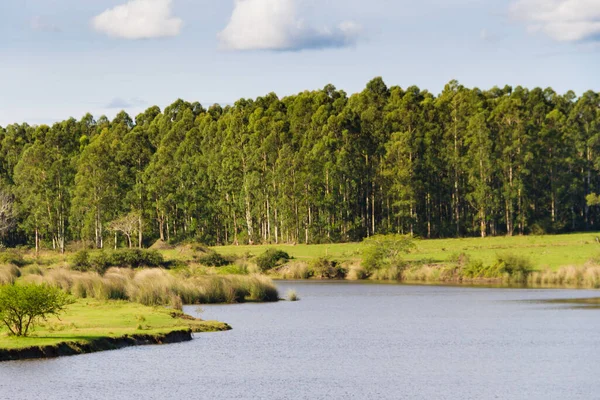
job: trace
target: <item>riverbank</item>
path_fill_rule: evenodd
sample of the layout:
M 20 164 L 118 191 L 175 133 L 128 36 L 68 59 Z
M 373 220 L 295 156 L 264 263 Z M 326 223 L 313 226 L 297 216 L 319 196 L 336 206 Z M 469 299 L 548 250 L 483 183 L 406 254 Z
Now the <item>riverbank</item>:
M 150 307 L 123 301 L 101 301 L 90 299 L 83 299 L 70 306 L 64 315 L 59 318 L 51 318 L 39 325 L 29 337 L 10 337 L 6 329 L 0 327 L 0 361 L 58 357 L 116 349 L 132 346 L 175 343 L 192 340 L 192 333 L 225 331 L 231 329 L 230 325 L 215 321 L 205 321 L 188 316 L 179 311 L 160 307 Z

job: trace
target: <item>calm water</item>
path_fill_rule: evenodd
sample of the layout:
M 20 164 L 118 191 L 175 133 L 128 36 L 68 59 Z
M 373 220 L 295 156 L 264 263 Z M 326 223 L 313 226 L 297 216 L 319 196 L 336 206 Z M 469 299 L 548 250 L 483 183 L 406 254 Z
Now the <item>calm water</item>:
M 573 309 L 558 305 L 537 303 L 530 300 L 599 296 L 596 291 L 489 289 L 352 284 L 348 283 L 307 283 L 285 282 L 279 284 L 282 293 L 292 286 L 303 299 L 297 303 L 257 304 L 205 307 L 202 318 L 224 320 L 234 327 L 232 332 L 198 335 L 193 342 L 164 346 L 143 347 L 44 361 L 0 363 L 0 399 L 390 399 L 600 399 L 600 310 Z M 187 307 L 186 312 L 194 314 L 197 307 Z

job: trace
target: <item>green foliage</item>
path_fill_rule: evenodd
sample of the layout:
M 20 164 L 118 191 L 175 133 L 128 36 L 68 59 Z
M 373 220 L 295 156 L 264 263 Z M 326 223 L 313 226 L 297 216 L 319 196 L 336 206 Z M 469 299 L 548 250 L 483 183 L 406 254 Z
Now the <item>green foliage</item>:
M 63 312 L 68 305 L 73 303 L 73 300 L 65 293 L 59 289 L 46 285 L 40 285 L 31 284 L 27 285 L 6 285 L 0 287 L 0 319 L 13 335 L 18 336 L 27 336 L 30 330 L 41 320 L 45 320 L 52 315 L 58 315 Z
M 82 250 L 75 253 L 72 260 L 72 264 L 71 269 L 81 271 L 86 271 L 90 269 L 91 265 L 89 251 L 85 250 Z
M 393 234 L 391 235 L 377 235 L 365 240 L 363 247 L 363 256 L 362 265 L 368 273 L 372 273 L 380 269 L 395 267 L 402 267 L 404 264 L 403 256 L 411 251 L 415 246 L 413 238 L 409 236 Z
M 71 266 L 71 269 L 79 271 L 94 271 L 99 273 L 103 273 L 108 269 L 112 267 L 129 268 L 133 268 L 148 267 L 153 268 L 160 267 L 165 265 L 165 260 L 161 253 L 155 250 L 135 249 L 119 249 L 112 251 L 104 251 L 98 252 L 92 255 L 86 250 L 79 251 L 74 255 Z
M 162 254 L 155 250 L 137 249 L 119 249 L 110 253 L 111 266 L 120 267 L 136 268 L 145 267 L 150 267 L 152 268 L 161 267 L 165 262 Z
M 344 279 L 349 271 L 342 267 L 340 263 L 327 257 L 321 257 L 311 260 L 309 266 L 310 276 L 321 279 Z
M 464 254 L 460 255 L 457 261 L 457 266 L 459 270 L 459 277 L 467 279 L 504 279 L 512 283 L 526 283 L 529 275 L 533 272 L 533 264 L 529 258 L 508 253 L 497 256 L 496 262 L 491 265 L 485 265 L 481 260 L 473 260 Z
M 261 271 L 265 272 L 275 268 L 283 262 L 290 260 L 289 254 L 281 250 L 273 249 L 269 249 L 255 259 L 256 263 Z
M 208 253 L 198 258 L 198 262 L 204 266 L 213 267 L 221 267 L 232 264 L 234 260 L 230 257 L 225 257 L 218 253 L 214 251 L 209 251 Z
M 198 103 L 177 100 L 163 110 L 154 106 L 134 118 L 121 111 L 113 120 L 85 115 L 79 122 L 72 118 L 50 125 L 12 124 L 0 130 L 0 181 L 18 212 L 13 223 L 0 232 L 7 245 L 28 244 L 39 248 L 40 241 L 61 251 L 68 240 L 91 243 L 98 249 L 121 245 L 147 244 L 159 238 L 166 243 L 200 241 L 207 244 L 307 244 L 358 241 L 379 234 L 398 232 L 429 238 L 485 236 L 600 230 L 600 200 L 591 191 L 600 186 L 600 94 L 591 90 L 577 97 L 571 92 L 561 95 L 549 88 L 497 87 L 487 90 L 466 87 L 451 80 L 438 95 L 416 87 L 388 86 L 379 76 L 367 83 L 362 91 L 351 95 L 331 85 L 281 98 L 272 93 L 255 99 L 242 99 L 225 108 L 215 104 L 207 110 Z
M 16 250 L 12 249 L 7 249 L 0 251 L 0 264 L 10 264 L 15 265 L 19 267 L 25 266 L 27 264 L 23 257 L 22 253 Z

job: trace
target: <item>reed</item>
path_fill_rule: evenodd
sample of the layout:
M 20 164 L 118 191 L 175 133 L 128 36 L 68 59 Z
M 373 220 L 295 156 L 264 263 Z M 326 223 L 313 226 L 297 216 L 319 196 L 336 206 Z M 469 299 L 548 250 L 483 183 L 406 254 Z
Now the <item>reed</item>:
M 12 264 L 0 265 L 0 285 L 11 284 L 15 282 L 17 278 L 21 276 L 21 272 L 19 268 L 15 265 Z
M 226 276 L 213 274 L 200 275 L 177 274 L 161 269 L 145 269 L 135 270 L 119 268 L 111 268 L 103 275 L 93 272 L 82 272 L 65 269 L 48 270 L 41 275 L 31 274 L 21 278 L 26 282 L 39 284 L 46 283 L 64 290 L 78 298 L 92 298 L 102 300 L 127 300 L 151 306 L 165 305 L 177 308 L 182 304 L 234 303 L 248 301 L 256 301 L 265 302 L 278 300 L 278 291 L 268 277 L 256 275 L 247 275 Z M 0 268 L 0 279 L 3 274 Z
M 287 297 L 288 301 L 294 302 L 300 300 L 299 296 L 298 296 L 296 291 L 292 289 L 289 289 L 287 293 Z

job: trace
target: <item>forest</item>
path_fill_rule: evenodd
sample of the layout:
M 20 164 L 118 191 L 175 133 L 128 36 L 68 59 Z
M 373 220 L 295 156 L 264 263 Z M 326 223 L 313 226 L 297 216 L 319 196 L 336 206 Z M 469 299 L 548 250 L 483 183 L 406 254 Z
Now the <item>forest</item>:
M 3 245 L 51 248 L 63 251 L 69 243 L 85 243 L 92 248 L 149 246 L 158 239 L 171 242 L 196 241 L 207 244 L 321 243 L 359 241 L 375 234 L 400 233 L 425 238 L 542 234 L 600 229 L 597 191 L 600 185 L 600 95 L 590 90 L 579 97 L 571 91 L 561 95 L 549 88 L 495 87 L 489 90 L 471 89 L 451 80 L 438 96 L 417 87 L 388 87 L 381 78 L 374 78 L 361 93 L 350 94 L 331 86 L 282 98 L 273 93 L 254 99 L 239 99 L 234 105 L 202 107 L 201 103 L 178 100 L 163 110 L 154 105 L 134 118 L 123 111 L 112 120 L 87 114 L 80 120 L 70 118 L 51 126 L 22 123 L 0 127 L 0 227 Z

